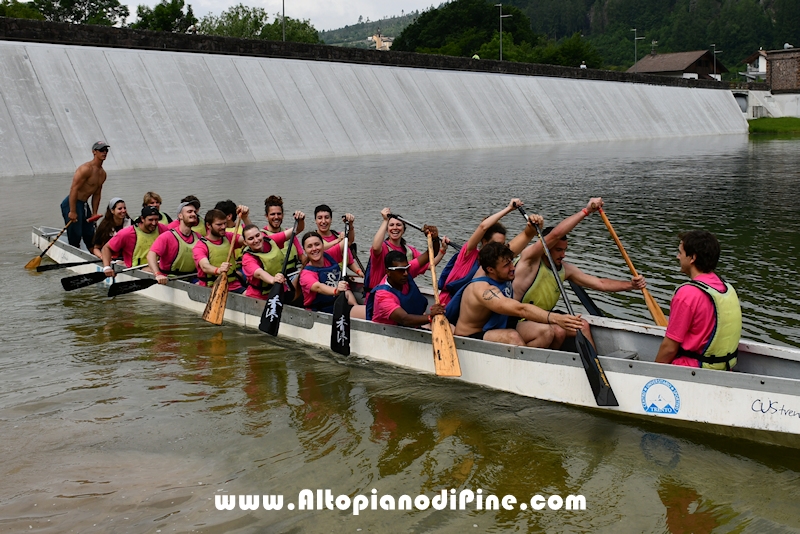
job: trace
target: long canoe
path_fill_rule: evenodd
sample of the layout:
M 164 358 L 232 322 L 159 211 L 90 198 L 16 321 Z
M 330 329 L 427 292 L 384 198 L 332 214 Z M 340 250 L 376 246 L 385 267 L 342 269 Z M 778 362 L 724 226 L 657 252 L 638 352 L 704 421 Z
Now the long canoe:
M 709 432 L 748 440 L 800 449 L 800 349 L 744 340 L 740 341 L 737 373 L 655 364 L 654 360 L 665 331 L 663 327 L 603 317 L 588 316 L 603 368 L 619 402 L 619 407 L 598 407 L 584 372 L 579 355 L 573 352 L 521 347 L 456 337 L 462 375 L 458 380 L 524 396 Z M 383 325 L 353 318 L 351 326 L 351 356 L 435 374 L 430 331 Z M 330 339 L 331 315 L 285 306 L 279 335 L 300 342 L 328 348 Z M 174 281 L 137 292 L 142 296 L 202 314 L 211 288 Z M 231 293 L 223 320 L 252 329 L 258 328 L 265 302 Z M 94 259 L 89 253 L 60 240 L 48 251 L 48 256 L 57 263 L 71 263 Z M 59 229 L 43 227 L 33 229 L 32 244 L 44 251 Z M 117 282 L 151 277 L 147 272 L 131 271 L 117 276 Z M 95 264 L 70 267 L 72 271 L 82 274 L 102 270 Z

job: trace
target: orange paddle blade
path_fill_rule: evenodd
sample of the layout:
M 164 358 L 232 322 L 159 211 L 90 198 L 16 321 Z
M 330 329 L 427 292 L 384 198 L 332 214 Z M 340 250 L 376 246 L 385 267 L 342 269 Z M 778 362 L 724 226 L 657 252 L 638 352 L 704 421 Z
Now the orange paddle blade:
M 215 325 L 222 325 L 228 294 L 228 278 L 226 273 L 222 273 L 217 279 L 214 284 L 208 301 L 202 317 L 202 319 Z
M 27 269 L 32 270 L 37 268 L 41 264 L 42 258 L 41 256 L 37 256 L 31 260 L 25 265 L 25 269 Z
M 444 315 L 437 315 L 432 318 L 431 331 L 432 329 L 432 340 L 435 368 L 436 375 L 448 377 L 458 377 L 462 375 L 454 338 L 450 324 Z

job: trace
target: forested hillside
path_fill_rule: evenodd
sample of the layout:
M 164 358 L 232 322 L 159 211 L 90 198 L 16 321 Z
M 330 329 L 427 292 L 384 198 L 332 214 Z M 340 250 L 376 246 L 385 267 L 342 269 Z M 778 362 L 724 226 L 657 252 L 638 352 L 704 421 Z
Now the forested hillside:
M 634 27 L 638 38 L 638 55 L 639 59 L 654 46 L 659 53 L 707 49 L 716 44 L 719 60 L 733 70 L 758 48 L 777 49 L 788 43 L 800 46 L 800 0 L 508 0 L 503 11 L 512 15 L 504 24 L 504 59 L 574 65 L 582 59 L 591 67 L 626 69 L 634 63 Z M 499 12 L 493 1 L 457 0 L 425 12 L 398 37 L 392 49 L 466 56 L 481 50 L 489 57 L 497 57 L 494 50 L 500 47 L 497 32 Z M 480 18 L 471 16 L 480 11 Z M 516 10 L 525 16 L 514 15 Z M 531 37 L 529 27 L 536 34 Z
M 320 37 L 326 44 L 337 46 L 344 46 L 362 48 L 369 48 L 370 43 L 366 40 L 379 31 L 382 35 L 394 38 L 398 35 L 419 16 L 420 12 L 403 13 L 399 16 L 385 18 L 373 21 L 359 17 L 359 21 L 355 24 L 338 29 L 318 32 Z

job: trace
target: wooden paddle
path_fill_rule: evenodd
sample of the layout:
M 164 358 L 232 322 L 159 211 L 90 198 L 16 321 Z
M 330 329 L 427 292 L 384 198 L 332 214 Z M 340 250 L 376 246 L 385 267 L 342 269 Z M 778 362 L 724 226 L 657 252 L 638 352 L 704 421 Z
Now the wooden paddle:
M 596 350 L 580 330 L 576 330 L 576 345 L 588 380 L 598 406 L 619 406 L 618 402 L 604 372 Z M 568 314 L 574 315 L 572 307 L 558 273 L 557 268 L 548 248 L 544 237 L 538 225 L 534 225 L 564 301 Z M 527 214 L 522 206 L 516 206 L 526 220 L 528 220 Z
M 113 297 L 149 288 L 154 285 L 159 284 L 155 278 L 150 278 L 148 279 L 140 279 L 112 284 L 109 288 L 108 297 Z M 196 272 L 182 275 L 170 277 L 169 280 L 173 281 L 196 277 Z
M 73 221 L 71 219 L 56 236 L 54 240 L 50 243 L 42 253 L 38 256 L 29 261 L 25 266 L 25 269 L 29 269 L 32 270 L 37 268 L 41 263 L 42 259 L 52 246 L 58 241 L 60 237 L 67 229 Z
M 444 314 L 433 316 L 431 321 L 432 341 L 435 369 L 436 375 L 448 377 L 458 377 L 462 374 L 451 326 Z M 438 285 L 434 264 L 432 260 L 434 256 L 432 236 L 427 233 L 429 260 L 435 303 L 440 304 Z
M 333 351 L 346 356 L 350 354 L 350 309 L 351 307 L 347 301 L 346 292 L 340 292 L 335 299 L 333 308 L 330 346 Z M 345 228 L 345 236 L 344 241 L 342 267 L 340 275 L 340 281 L 344 280 L 347 266 L 348 250 L 349 222 L 343 217 Z
M 612 226 L 603 209 L 600 207 L 599 212 L 606 226 L 617 246 L 630 271 L 634 277 L 638 276 L 637 272 L 624 247 Z M 643 288 L 642 291 L 646 304 L 655 323 L 659 326 L 667 326 L 668 322 L 661 308 L 646 288 Z
M 52 270 L 56 270 L 65 268 L 103 262 L 102 258 L 88 261 L 56 264 L 41 265 L 36 268 L 37 272 L 44 272 Z
M 219 273 L 213 286 L 208 300 L 202 316 L 203 320 L 215 325 L 222 325 L 228 294 L 228 271 Z M 230 244 L 226 262 L 230 262 L 231 258 L 238 236 L 238 229 L 242 220 L 240 216 L 233 232 L 233 238 Z
M 104 281 L 107 277 L 104 271 L 97 272 L 66 277 L 61 279 L 61 283 L 64 290 L 69 291 L 88 286 Z M 146 263 L 141 265 L 125 269 L 118 272 L 124 272 L 143 268 L 148 266 Z
M 267 298 L 259 326 L 260 330 L 272 336 L 277 336 L 278 334 L 284 301 L 284 294 L 285 292 L 284 283 L 274 283 Z M 289 259 L 295 240 L 295 236 L 299 222 L 296 218 L 292 230 L 291 240 L 286 250 L 281 272 L 285 278 Z
M 394 218 L 413 228 L 418 230 L 424 234 L 423 228 L 415 224 L 396 214 L 389 214 L 388 217 L 390 218 Z M 450 240 L 449 246 L 452 246 L 457 252 L 461 250 L 462 246 L 458 245 L 451 241 Z M 433 258 L 430 258 L 430 261 L 433 262 Z

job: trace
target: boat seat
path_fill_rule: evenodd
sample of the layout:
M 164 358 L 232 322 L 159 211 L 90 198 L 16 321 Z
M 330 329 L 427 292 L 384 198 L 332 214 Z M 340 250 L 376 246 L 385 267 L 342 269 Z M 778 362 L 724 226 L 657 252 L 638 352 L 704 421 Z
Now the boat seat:
M 622 359 L 639 360 L 638 353 L 634 351 L 618 350 L 611 353 L 604 355 L 607 357 L 617 358 Z

